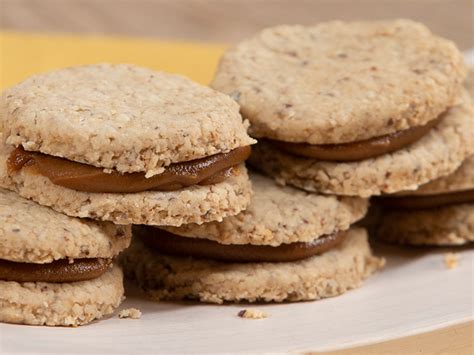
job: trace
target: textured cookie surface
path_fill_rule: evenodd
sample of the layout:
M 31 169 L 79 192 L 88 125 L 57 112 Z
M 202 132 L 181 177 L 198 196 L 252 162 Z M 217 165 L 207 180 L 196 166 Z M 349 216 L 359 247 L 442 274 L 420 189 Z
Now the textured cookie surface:
M 461 54 L 452 42 L 436 37 L 423 25 L 407 20 L 373 22 L 330 22 L 311 27 L 295 26 L 281 26 L 264 30 L 254 37 L 239 44 L 224 55 L 211 86 L 234 97 L 240 103 L 242 115 L 251 121 L 251 135 L 286 141 L 316 144 L 339 143 L 361 140 L 390 133 L 416 125 L 421 125 L 433 119 L 453 104 L 459 92 L 466 69 Z
M 119 224 L 144 224 L 177 226 L 189 223 L 201 223 L 220 220 L 224 217 L 237 214 L 249 204 L 251 196 L 251 184 L 244 166 L 238 167 L 239 174 L 231 177 L 218 184 L 202 186 L 193 186 L 180 190 L 167 192 L 155 191 L 148 191 L 137 193 L 120 194 L 116 193 L 91 193 L 77 191 L 53 184 L 48 178 L 34 173 L 27 167 L 23 168 L 20 172 L 9 175 L 5 163 L 9 150 L 0 148 L 0 186 L 13 190 L 23 197 L 31 199 L 42 205 L 50 207 L 61 213 L 74 217 L 98 219 L 113 222 Z
M 246 264 L 226 263 L 207 260 L 160 255 L 145 248 L 140 241 L 135 240 L 130 248 L 122 255 L 121 260 L 124 266 L 126 275 L 136 279 L 140 287 L 154 300 L 167 300 L 196 299 L 204 302 L 221 303 L 225 301 L 237 302 L 242 301 L 254 302 L 259 301 L 272 302 L 314 300 L 338 295 L 361 285 L 362 280 L 383 266 L 384 261 L 373 256 L 368 245 L 366 232 L 362 229 L 355 229 L 350 231 L 347 239 L 339 246 L 319 256 L 315 256 L 301 261 L 289 263 L 250 263 Z
M 417 190 L 398 193 L 397 195 L 429 195 L 468 190 L 474 189 L 474 155 L 465 160 L 461 166 L 453 173 L 445 177 L 439 178 L 421 186 Z
M 23 198 L 12 192 L 0 189 L 0 259 L 22 262 L 37 263 L 47 263 L 60 259 L 68 258 L 72 259 L 79 258 L 112 258 L 127 247 L 131 240 L 131 227 L 115 225 L 109 222 L 102 222 L 73 218 L 67 216 Z
M 254 141 L 248 136 L 237 105 L 227 96 L 179 76 L 130 65 L 116 65 L 103 64 L 62 69 L 34 76 L 7 90 L 3 94 L 0 114 L 5 121 L 5 138 L 10 145 L 22 145 L 27 150 L 33 150 L 100 167 L 115 169 L 121 172 L 145 171 L 149 176 L 162 172 L 162 167 L 174 162 L 187 161 L 249 145 Z
M 364 216 L 367 211 L 368 201 L 360 198 L 328 196 L 305 192 L 294 188 L 277 186 L 274 181 L 259 174 L 251 173 L 251 180 L 254 193 L 249 207 L 236 216 L 228 217 L 221 222 L 213 222 L 200 225 L 186 225 L 175 228 L 164 228 L 177 235 L 210 239 L 223 244 L 246 244 L 278 246 L 283 243 L 304 242 L 309 242 L 325 234 L 348 229 L 350 225 Z
M 311 159 L 302 158 L 279 151 L 267 142 L 261 142 L 254 148 L 250 161 L 251 165 L 274 177 L 281 183 L 287 183 L 307 190 L 340 195 L 349 195 L 366 197 L 383 193 L 393 193 L 405 190 L 414 190 L 419 186 L 437 178 L 453 173 L 462 163 L 466 158 L 474 153 L 474 132 L 472 128 L 473 108 L 468 98 L 464 96 L 464 102 L 460 105 L 453 107 L 441 122 L 420 140 L 409 146 L 392 153 L 373 158 L 355 162 L 346 163 L 318 161 Z
M 385 211 L 383 216 L 379 221 L 376 230 L 376 234 L 377 238 L 391 242 L 403 244 L 424 245 L 461 245 L 474 241 L 474 203 L 463 204 L 447 206 L 435 209 L 430 209 L 414 211 Z
M 423 185 L 414 191 L 400 192 L 399 195 L 426 195 L 473 189 L 474 189 L 474 155 L 465 160 L 461 166 L 453 173 L 445 177 L 440 178 Z M 472 101 L 474 98 L 474 70 L 472 66 L 469 69 L 468 75 L 464 83 L 464 85 Z M 471 119 L 474 120 L 474 114 Z
M 118 266 L 114 266 L 107 273 L 96 279 L 72 283 L 51 283 L 37 282 L 21 283 L 10 281 L 0 281 L 0 322 L 35 325 L 62 326 L 76 326 L 89 323 L 111 313 L 118 307 L 122 300 L 124 292 L 122 271 Z

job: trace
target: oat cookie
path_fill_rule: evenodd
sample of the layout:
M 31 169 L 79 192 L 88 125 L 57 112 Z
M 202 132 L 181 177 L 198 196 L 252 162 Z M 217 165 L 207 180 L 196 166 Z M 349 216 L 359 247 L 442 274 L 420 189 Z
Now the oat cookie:
M 12 281 L 0 281 L 0 322 L 36 325 L 61 326 L 76 326 L 85 324 L 112 313 L 121 303 L 124 293 L 122 272 L 119 266 L 115 266 L 100 277 L 92 280 L 70 283 L 52 283 L 36 282 L 20 283 Z
M 290 187 L 279 187 L 270 179 L 256 173 L 250 173 L 254 193 L 249 207 L 238 215 L 225 218 L 222 222 L 213 222 L 200 225 L 184 225 L 180 227 L 163 227 L 168 231 L 177 235 L 189 237 L 210 239 L 223 244 L 244 244 L 277 246 L 284 243 L 309 242 L 321 236 L 342 230 L 348 229 L 350 225 L 360 219 L 366 214 L 369 202 L 365 199 L 354 197 L 343 197 L 320 195 L 303 191 Z
M 243 164 L 250 153 L 249 145 L 255 142 L 247 133 L 248 124 L 240 115 L 238 105 L 228 96 L 179 76 L 130 65 L 99 64 L 62 69 L 34 76 L 3 92 L 0 105 L 5 147 L 2 152 L 0 164 L 9 164 L 0 168 L 0 186 L 16 190 L 20 195 L 73 217 L 91 218 L 125 224 L 179 225 L 183 223 L 200 223 L 216 220 L 240 212 L 249 202 L 251 187 Z
M 473 107 L 468 97 L 464 96 L 462 104 L 451 108 L 443 120 L 426 135 L 418 141 L 407 147 L 392 153 L 355 162 L 346 163 L 317 161 L 288 154 L 274 148 L 270 143 L 260 142 L 254 149 L 250 161 L 251 165 L 274 177 L 281 183 L 287 183 L 311 191 L 341 195 L 348 195 L 365 197 L 387 193 L 393 193 L 405 190 L 414 190 L 419 186 L 437 178 L 447 175 L 453 172 L 462 164 L 463 160 L 474 153 L 474 131 L 472 127 Z
M 403 244 L 424 245 L 437 245 L 444 246 L 465 244 L 470 242 L 474 242 L 474 203 L 466 203 L 441 207 L 434 209 L 430 209 L 407 211 L 386 211 L 379 222 L 376 231 L 377 238 L 390 242 Z
M 447 176 L 439 178 L 421 186 L 417 190 L 401 192 L 394 195 L 407 195 L 430 195 L 474 189 L 474 155 L 465 160 L 461 166 L 453 173 Z
M 230 95 L 240 104 L 243 116 L 251 121 L 251 135 L 289 142 L 303 142 L 311 144 L 329 144 L 359 141 L 425 124 L 439 115 L 456 102 L 466 70 L 462 55 L 452 42 L 433 35 L 424 25 L 408 20 L 391 20 L 370 22 L 330 22 L 308 27 L 298 26 L 280 26 L 267 29 L 229 50 L 223 57 L 211 86 L 218 90 Z
M 179 76 L 130 65 L 99 64 L 61 69 L 33 76 L 3 93 L 0 114 L 4 121 L 6 143 L 13 145 L 21 145 L 27 150 L 36 151 L 103 168 L 114 169 L 121 173 L 144 172 L 149 176 L 163 172 L 163 167 L 172 163 L 192 160 L 231 150 L 255 142 L 246 134 L 246 127 L 239 113 L 238 105 L 229 97 Z
M 57 212 L 51 209 L 22 198 L 13 192 L 0 189 L 0 259 L 19 262 L 38 263 L 49 263 L 66 257 L 70 259 L 83 258 L 112 258 L 129 246 L 131 239 L 131 230 L 130 226 L 115 225 L 109 222 L 99 222 L 91 220 L 72 218 Z
M 247 301 L 251 302 L 264 301 L 295 301 L 312 300 L 339 295 L 350 289 L 359 287 L 364 279 L 383 266 L 384 261 L 372 255 L 364 229 L 354 229 L 349 231 L 347 239 L 337 247 L 321 255 L 312 257 L 301 261 L 288 263 L 225 263 L 201 259 L 160 255 L 148 249 L 136 238 L 132 243 L 132 247 L 125 252 L 121 258 L 126 275 L 135 279 L 143 290 L 154 300 L 166 300 L 195 299 L 205 302 L 215 303 Z

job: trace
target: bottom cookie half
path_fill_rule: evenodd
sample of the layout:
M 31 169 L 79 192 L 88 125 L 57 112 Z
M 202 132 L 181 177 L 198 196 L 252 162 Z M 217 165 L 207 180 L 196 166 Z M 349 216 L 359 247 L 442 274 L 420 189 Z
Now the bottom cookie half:
M 69 283 L 56 283 L 34 282 L 19 283 L 12 281 L 0 281 L 0 322 L 34 325 L 63 326 L 76 326 L 86 324 L 113 312 L 122 301 L 124 292 L 123 285 L 123 275 L 121 270 L 117 265 L 101 276 L 92 280 Z
M 146 248 L 139 240 L 135 239 L 131 248 L 125 251 L 121 258 L 126 275 L 135 280 L 142 289 L 154 300 L 171 300 L 194 299 L 204 302 L 217 303 L 247 301 L 252 302 L 261 301 L 272 302 L 314 300 L 339 295 L 350 289 L 358 287 L 364 279 L 383 266 L 384 260 L 372 255 L 367 239 L 367 235 L 364 229 L 354 229 L 349 231 L 348 236 L 344 242 L 324 254 L 295 262 L 267 263 L 229 263 L 159 254 Z
M 439 246 L 462 245 L 470 242 L 474 242 L 474 203 L 467 203 L 429 209 L 404 211 L 402 210 L 389 210 L 384 212 L 376 227 L 375 233 L 377 238 L 383 240 L 394 243 L 418 245 L 432 245 Z

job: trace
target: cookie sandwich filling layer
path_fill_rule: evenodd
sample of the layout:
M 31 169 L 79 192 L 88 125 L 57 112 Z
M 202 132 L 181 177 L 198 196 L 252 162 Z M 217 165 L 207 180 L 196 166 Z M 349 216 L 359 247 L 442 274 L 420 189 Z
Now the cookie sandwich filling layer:
M 389 134 L 360 141 L 336 144 L 313 145 L 305 143 L 295 143 L 272 140 L 268 140 L 274 146 L 290 154 L 294 155 L 326 161 L 337 161 L 344 162 L 357 161 L 371 158 L 390 153 L 406 147 L 414 143 L 423 137 L 442 120 L 446 113 L 445 113 L 421 126 L 417 126 Z
M 469 190 L 459 191 L 427 195 L 390 196 L 380 197 L 376 199 L 377 203 L 385 208 L 413 210 L 435 208 L 466 203 L 474 203 L 474 189 Z
M 277 246 L 263 245 L 237 244 L 221 244 L 215 241 L 201 238 L 192 238 L 180 236 L 158 228 L 147 226 L 133 226 L 133 235 L 138 238 L 148 247 L 162 254 L 190 257 L 201 259 L 208 259 L 226 262 L 239 262 L 243 263 L 252 262 L 293 262 L 309 258 L 313 256 L 321 254 L 339 245 L 346 237 L 346 232 L 335 232 L 331 234 L 321 236 L 310 242 L 296 242 Z
M 8 159 L 8 167 L 10 174 L 17 172 L 25 168 L 31 169 L 37 174 L 47 177 L 53 184 L 79 191 L 98 193 L 134 193 L 146 191 L 174 191 L 194 185 L 211 185 L 219 183 L 234 175 L 239 175 L 239 166 L 250 156 L 251 150 L 250 146 L 239 147 L 226 153 L 222 153 L 203 158 L 169 165 L 163 173 L 146 178 L 145 173 L 120 173 L 116 171 L 105 171 L 101 168 L 37 152 L 26 151 L 20 146 L 12 151 Z
M 105 258 L 84 258 L 75 260 L 63 259 L 57 260 L 50 263 L 41 264 L 31 263 L 16 262 L 0 259 L 0 280 L 6 281 L 25 282 L 37 282 L 60 283 L 65 283 L 83 281 L 94 279 L 99 277 L 105 274 L 112 264 L 112 260 Z

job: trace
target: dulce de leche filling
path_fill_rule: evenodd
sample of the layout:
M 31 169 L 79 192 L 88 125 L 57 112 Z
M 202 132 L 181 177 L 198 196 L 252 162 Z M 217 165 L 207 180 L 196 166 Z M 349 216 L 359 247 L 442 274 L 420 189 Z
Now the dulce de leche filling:
M 435 208 L 450 205 L 474 202 L 474 190 L 469 190 L 452 192 L 430 195 L 425 195 L 391 196 L 386 196 L 376 198 L 377 203 L 387 208 L 402 209 L 410 209 L 408 210 Z
M 0 259 L 0 280 L 6 281 L 27 282 L 44 282 L 57 283 L 74 282 L 94 279 L 104 274 L 108 269 L 111 262 L 109 259 L 95 258 L 85 259 L 76 259 L 72 262 L 66 259 L 57 260 L 50 263 L 42 264 L 15 262 Z
M 295 143 L 279 141 L 270 141 L 279 148 L 291 154 L 326 161 L 340 161 L 344 162 L 361 160 L 370 158 L 389 153 L 405 147 L 417 141 L 429 132 L 444 117 L 444 113 L 437 118 L 427 123 L 426 125 L 413 127 L 408 129 L 377 137 L 361 141 L 339 144 L 313 145 L 302 143 Z
M 182 237 L 157 228 L 145 226 L 134 226 L 134 235 L 140 238 L 149 247 L 161 253 L 166 254 L 208 259 L 230 262 L 292 262 L 308 258 L 315 255 L 320 254 L 334 247 L 343 241 L 346 235 L 345 231 L 323 236 L 310 242 L 298 242 L 289 244 L 285 244 L 275 247 L 271 246 L 249 245 L 223 245 L 211 240 L 196 238 Z
M 42 153 L 25 151 L 21 146 L 12 151 L 8 160 L 8 167 L 10 172 L 18 171 L 27 166 L 34 168 L 35 172 L 46 177 L 54 184 L 79 191 L 103 193 L 133 193 L 151 190 L 166 191 L 172 191 L 195 185 L 206 185 L 215 184 L 223 181 L 238 171 L 238 165 L 249 157 L 251 150 L 250 146 L 245 146 L 228 152 L 214 155 L 200 159 L 174 164 L 167 167 L 163 173 L 147 178 L 144 173 L 136 173 L 122 174 L 115 171 L 107 173 L 101 168 L 75 162 L 66 159 L 43 154 Z

